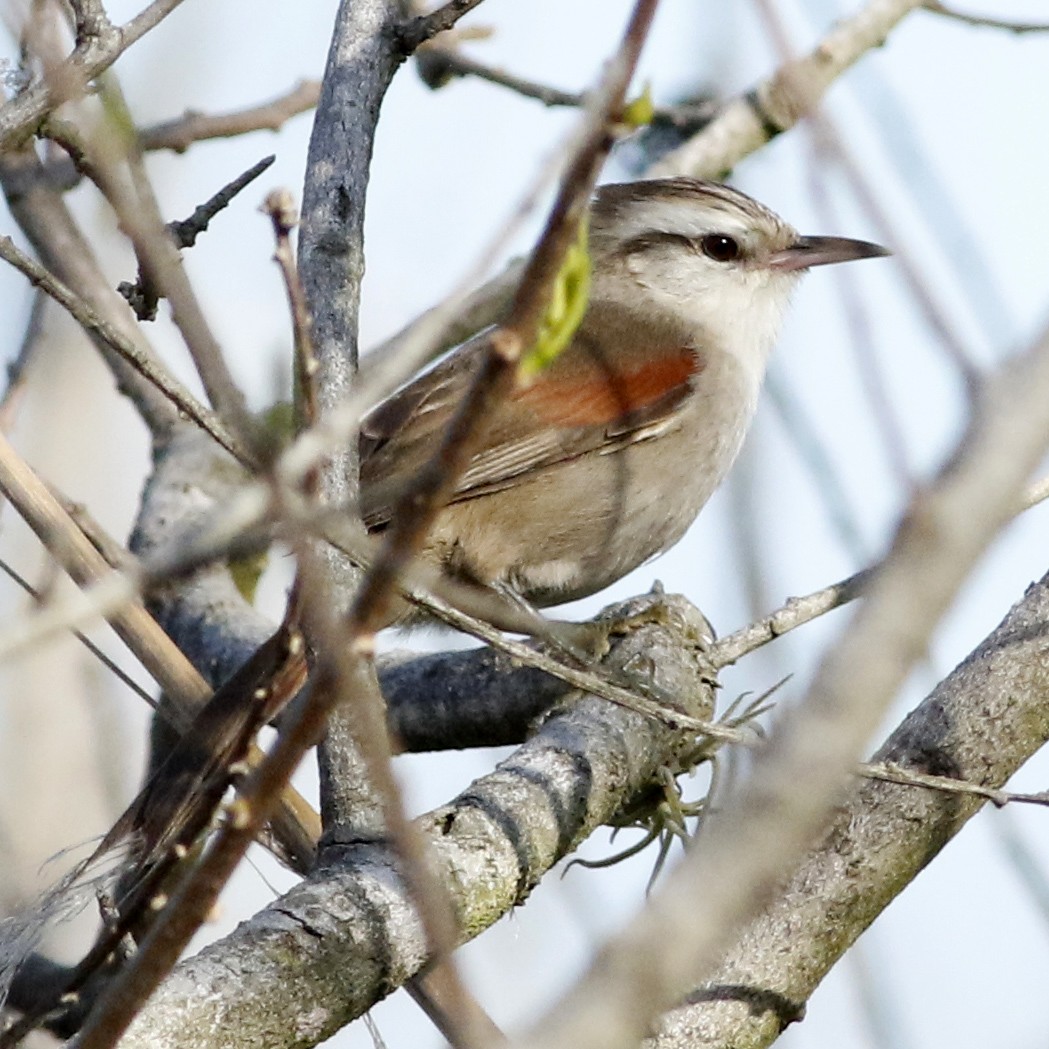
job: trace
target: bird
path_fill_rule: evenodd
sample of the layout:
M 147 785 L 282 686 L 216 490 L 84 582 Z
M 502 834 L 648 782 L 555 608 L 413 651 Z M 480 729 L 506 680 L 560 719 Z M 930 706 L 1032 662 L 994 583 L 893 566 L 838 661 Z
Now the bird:
M 594 594 L 678 542 L 725 477 L 740 449 L 755 411 L 767 364 L 792 292 L 803 274 L 812 267 L 890 254 L 878 244 L 837 236 L 803 236 L 771 210 L 736 188 L 686 176 L 603 185 L 595 192 L 589 211 L 590 294 L 584 317 L 566 349 L 531 381 L 520 384 L 482 420 L 470 458 L 434 523 L 420 557 L 443 576 L 467 587 L 508 594 L 533 607 L 549 607 Z M 480 365 L 485 345 L 483 335 L 470 340 L 376 406 L 363 420 L 359 444 L 362 518 L 370 534 L 384 533 L 397 511 L 399 497 L 431 454 Z

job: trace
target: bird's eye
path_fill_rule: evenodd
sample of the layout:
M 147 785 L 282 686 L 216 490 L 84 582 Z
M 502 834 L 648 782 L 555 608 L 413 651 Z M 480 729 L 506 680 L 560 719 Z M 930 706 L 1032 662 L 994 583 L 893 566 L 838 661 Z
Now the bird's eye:
M 723 234 L 708 234 L 701 239 L 700 246 L 704 254 L 711 259 L 718 262 L 728 262 L 739 258 L 741 254 L 741 249 L 738 241 L 731 237 Z

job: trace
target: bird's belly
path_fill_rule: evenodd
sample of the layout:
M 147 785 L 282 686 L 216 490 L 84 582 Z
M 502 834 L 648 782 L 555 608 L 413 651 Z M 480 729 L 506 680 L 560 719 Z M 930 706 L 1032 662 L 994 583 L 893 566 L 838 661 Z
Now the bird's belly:
M 726 473 L 738 451 L 750 413 L 747 404 L 721 405 L 732 417 L 693 405 L 664 432 L 618 448 L 611 455 L 592 452 L 519 479 L 514 487 L 447 507 L 438 521 L 434 538 L 448 567 L 479 582 L 508 584 L 537 606 L 557 604 L 597 592 L 679 540 Z

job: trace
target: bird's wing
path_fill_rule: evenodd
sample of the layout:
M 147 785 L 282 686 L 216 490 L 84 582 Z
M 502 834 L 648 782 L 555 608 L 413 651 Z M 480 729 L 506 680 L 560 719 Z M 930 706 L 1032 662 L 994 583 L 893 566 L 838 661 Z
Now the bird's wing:
M 481 442 L 459 480 L 450 502 L 459 502 L 492 493 L 545 468 L 592 453 L 602 454 L 652 436 L 673 425 L 701 362 L 695 352 L 686 346 L 668 346 L 639 364 L 626 360 L 613 367 L 582 330 L 570 348 L 530 384 L 515 390 L 488 420 L 480 420 Z M 394 504 L 408 482 L 435 451 L 449 421 L 480 363 L 481 342 L 473 341 L 382 403 L 363 421 L 361 441 L 361 484 L 364 519 L 369 529 L 378 530 L 388 524 Z

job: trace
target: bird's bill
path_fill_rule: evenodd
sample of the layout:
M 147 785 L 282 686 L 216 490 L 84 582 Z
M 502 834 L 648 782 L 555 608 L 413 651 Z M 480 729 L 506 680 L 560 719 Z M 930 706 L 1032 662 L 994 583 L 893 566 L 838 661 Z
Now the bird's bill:
M 779 271 L 790 271 L 806 269 L 816 266 L 874 257 L 891 255 L 889 250 L 874 243 L 842 237 L 820 236 L 803 236 L 788 247 L 773 254 L 768 261 L 769 268 Z

